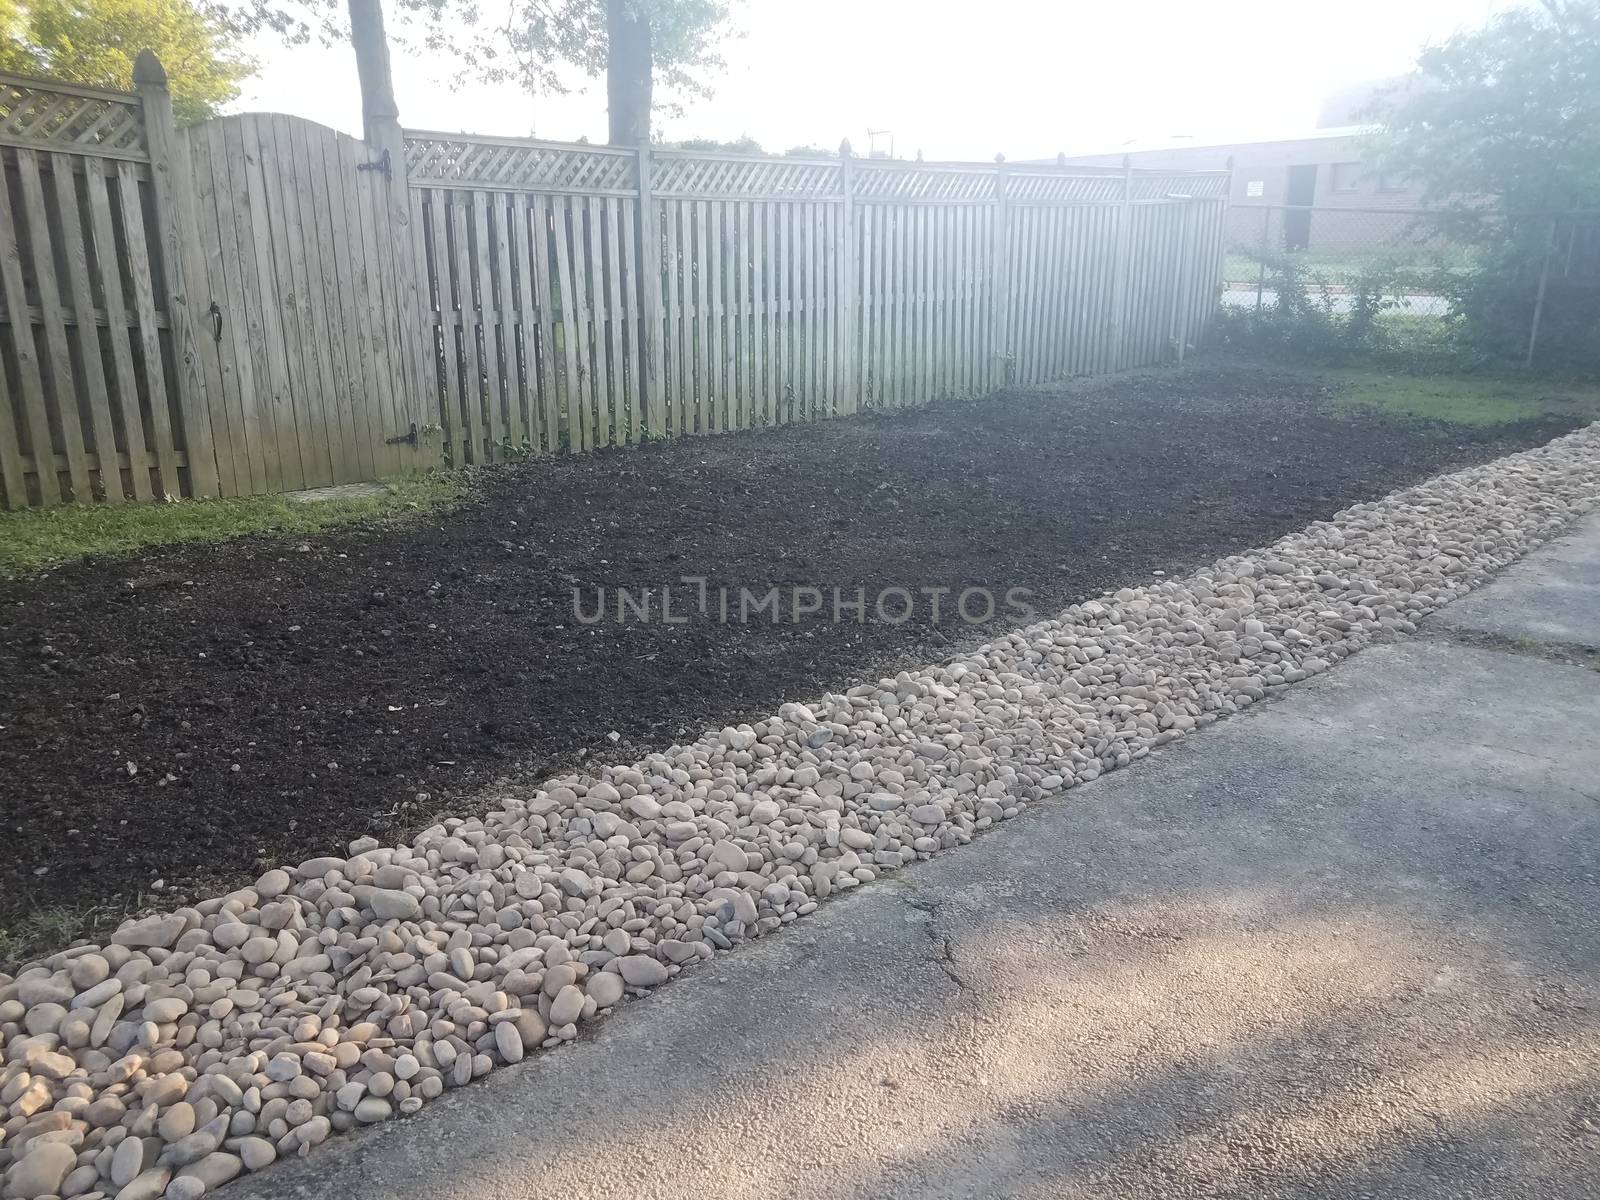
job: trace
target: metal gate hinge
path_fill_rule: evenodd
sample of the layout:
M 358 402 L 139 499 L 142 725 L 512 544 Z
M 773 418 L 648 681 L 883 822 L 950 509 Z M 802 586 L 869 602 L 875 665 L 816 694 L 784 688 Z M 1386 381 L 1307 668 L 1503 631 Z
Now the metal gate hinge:
M 378 159 L 356 164 L 356 171 L 379 171 L 387 179 L 392 179 L 391 155 L 389 149 L 385 148 Z

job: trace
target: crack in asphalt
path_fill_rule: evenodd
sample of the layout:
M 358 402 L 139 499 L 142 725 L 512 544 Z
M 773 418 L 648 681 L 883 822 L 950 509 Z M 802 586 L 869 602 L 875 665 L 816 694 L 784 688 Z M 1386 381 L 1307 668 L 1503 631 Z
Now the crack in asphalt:
M 961 976 L 955 953 L 955 940 L 943 931 L 942 902 L 926 898 L 919 894 L 907 890 L 902 892 L 901 899 L 910 907 L 922 913 L 928 919 L 923 924 L 923 930 L 933 950 L 926 960 L 935 966 L 963 993 L 971 989 L 971 985 Z

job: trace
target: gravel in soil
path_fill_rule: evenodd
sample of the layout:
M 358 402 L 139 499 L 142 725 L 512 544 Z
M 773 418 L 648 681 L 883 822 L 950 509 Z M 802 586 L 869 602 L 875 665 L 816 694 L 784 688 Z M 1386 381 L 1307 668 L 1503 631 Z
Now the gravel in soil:
M 174 904 L 372 834 L 388 844 L 445 811 L 462 811 L 494 779 L 513 772 L 536 777 L 597 758 L 635 760 L 647 749 L 949 651 L 1017 617 L 1002 603 L 988 627 L 968 626 L 951 611 L 962 588 L 1025 589 L 1041 613 L 1162 571 L 1180 573 L 1435 474 L 1541 443 L 1574 427 L 1566 418 L 1469 429 L 1373 414 L 1338 413 L 1325 386 L 1269 372 L 1211 368 L 1144 374 L 1067 389 L 519 465 L 485 473 L 466 506 L 414 526 L 345 529 L 290 542 L 260 538 L 158 549 L 124 561 L 86 561 L 0 588 L 0 811 L 7 836 L 0 867 L 0 927 L 37 908 Z M 774 623 L 765 612 L 737 621 L 737 592 L 812 586 L 824 594 L 820 614 Z M 615 589 L 657 589 L 651 621 L 616 621 Z M 872 597 L 896 586 L 912 593 L 913 615 L 901 623 L 873 620 Z M 860 589 L 868 596 L 867 621 L 832 622 L 831 589 Z M 574 588 L 589 616 L 603 587 L 609 616 L 592 624 L 576 618 Z M 680 624 L 660 620 L 659 589 L 669 584 Z M 716 620 L 720 587 L 733 588 L 735 620 Z M 936 623 L 924 588 L 952 588 Z M 699 587 L 682 578 L 705 578 L 712 616 L 696 614 Z

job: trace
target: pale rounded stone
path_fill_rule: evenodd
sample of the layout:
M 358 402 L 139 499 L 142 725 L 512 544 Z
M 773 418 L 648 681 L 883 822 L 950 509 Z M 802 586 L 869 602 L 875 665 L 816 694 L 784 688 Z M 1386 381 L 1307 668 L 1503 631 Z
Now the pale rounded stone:
M 628 985 L 639 987 L 653 987 L 665 982 L 670 976 L 666 965 L 655 959 L 644 955 L 630 955 L 617 960 L 622 977 Z
M 504 1061 L 508 1063 L 519 1063 L 524 1056 L 525 1048 L 519 1031 L 513 1021 L 503 1021 L 494 1026 L 494 1036 L 497 1050 Z
M 254 935 L 247 939 L 239 949 L 240 956 L 245 963 L 256 966 L 271 960 L 277 953 L 279 946 L 276 939 L 262 935 Z
M 63 1200 L 71 1200 L 75 1197 L 83 1196 L 96 1190 L 100 1180 L 99 1172 L 91 1162 L 74 1168 L 61 1183 L 59 1191 Z
M 162 1159 L 180 1167 L 196 1161 L 218 1150 L 227 1134 L 229 1117 L 219 1115 L 192 1133 L 170 1144 Z
M 64 1006 L 70 1004 L 76 993 L 76 989 L 65 972 L 50 972 L 41 968 L 25 972 L 17 977 L 13 985 L 16 1000 L 22 1004 L 25 1010 L 41 1004 L 56 1004 Z
M 112 1184 L 120 1188 L 129 1184 L 145 1170 L 148 1161 L 154 1159 L 149 1144 L 141 1137 L 128 1137 L 118 1144 L 112 1158 L 110 1176 Z
M 193 1133 L 198 1124 L 194 1107 L 186 1102 L 178 1102 L 170 1106 L 161 1113 L 157 1123 L 157 1133 L 167 1142 L 174 1142 Z
M 216 1151 L 180 1169 L 178 1177 L 194 1179 L 203 1183 L 206 1191 L 214 1190 L 236 1177 L 244 1170 L 240 1156 L 224 1151 Z
M 69 1054 L 48 1050 L 39 1045 L 29 1048 L 23 1056 L 23 1062 L 28 1072 L 35 1076 L 54 1081 L 66 1080 L 78 1066 Z
M 265 1073 L 270 1081 L 280 1083 L 285 1083 L 296 1078 L 302 1074 L 302 1061 L 298 1055 L 286 1051 L 275 1054 L 265 1067 Z
M 162 1195 L 172 1176 L 171 1168 L 159 1164 L 143 1172 L 116 1193 L 115 1200 L 158 1200 Z
M 143 948 L 169 948 L 189 925 L 188 918 L 180 913 L 154 915 L 125 923 L 112 934 L 113 943 L 121 946 Z
M 248 1136 L 239 1138 L 234 1148 L 246 1169 L 252 1171 L 260 1170 L 272 1163 L 276 1157 L 276 1150 L 272 1142 L 260 1137 Z
M 560 989 L 552 1001 L 549 1016 L 550 1022 L 555 1025 L 565 1025 L 576 1021 L 582 1011 L 584 999 L 584 992 L 575 985 L 567 985 Z
M 261 902 L 269 901 L 277 898 L 288 890 L 292 881 L 288 872 L 280 868 L 275 868 L 264 873 L 253 887 Z
M 72 1146 L 59 1142 L 28 1145 L 22 1157 L 10 1169 L 6 1178 L 6 1195 L 21 1200 L 32 1200 L 58 1194 L 62 1183 L 75 1165 L 76 1154 Z
M 184 1000 L 176 997 L 169 997 L 147 1002 L 144 1009 L 144 1019 L 160 1024 L 175 1022 L 187 1012 L 188 1006 Z
M 592 976 L 585 984 L 585 990 L 588 996 L 593 999 L 597 1007 L 603 1008 L 611 1007 L 620 1001 L 624 993 L 624 980 L 620 974 L 609 972 L 603 972 Z
M 111 973 L 110 965 L 103 955 L 96 953 L 89 953 L 77 957 L 68 964 L 68 975 L 73 986 L 81 992 L 101 983 L 108 979 Z
M 27 1034 L 35 1036 L 54 1033 L 67 1015 L 68 1009 L 62 1004 L 49 1002 L 29 1006 L 23 1021 Z
M 420 916 L 422 910 L 420 900 L 409 892 L 397 889 L 375 889 L 358 889 L 357 898 L 364 906 L 370 908 L 379 920 L 414 920 Z

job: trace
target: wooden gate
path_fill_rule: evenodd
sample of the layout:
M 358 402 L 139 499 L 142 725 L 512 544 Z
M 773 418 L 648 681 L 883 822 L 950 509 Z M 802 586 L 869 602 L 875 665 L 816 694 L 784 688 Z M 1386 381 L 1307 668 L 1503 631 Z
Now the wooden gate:
M 374 160 L 367 144 L 306 120 L 283 115 L 250 114 L 213 120 L 180 133 L 177 160 L 192 176 L 178 192 L 192 200 L 192 237 L 186 250 L 190 318 L 216 448 L 219 491 L 224 495 L 266 493 L 376 478 L 435 462 L 425 428 L 438 417 L 428 409 L 432 390 L 415 382 L 422 359 L 404 181 L 391 181 L 387 163 Z M 393 187 L 403 204 L 390 204 Z

